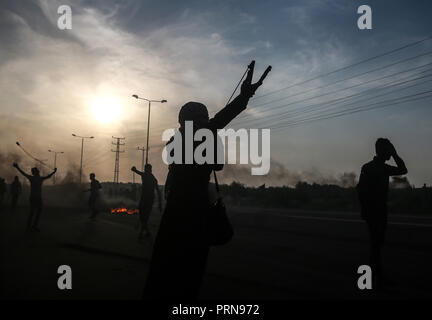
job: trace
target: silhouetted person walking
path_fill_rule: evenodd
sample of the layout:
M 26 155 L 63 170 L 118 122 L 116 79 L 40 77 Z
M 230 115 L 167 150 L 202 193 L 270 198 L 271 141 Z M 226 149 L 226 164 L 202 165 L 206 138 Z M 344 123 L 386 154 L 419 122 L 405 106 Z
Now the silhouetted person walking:
M 38 226 L 40 216 L 42 209 L 42 187 L 43 181 L 49 178 L 56 173 L 57 169 L 56 167 L 52 173 L 44 177 L 40 176 L 39 170 L 35 167 L 31 169 L 32 175 L 28 175 L 19 167 L 17 163 L 13 163 L 13 166 L 24 176 L 29 180 L 30 184 L 30 213 L 28 219 L 27 226 L 27 230 L 39 231 Z
M 19 196 L 20 195 L 22 191 L 22 187 L 18 177 L 19 176 L 15 176 L 13 181 L 10 186 L 11 200 L 11 206 L 12 212 L 15 212 Z
M 381 250 L 384 243 L 387 224 L 387 206 L 389 183 L 389 176 L 405 175 L 408 172 L 403 160 L 398 155 L 392 143 L 388 139 L 380 138 L 375 143 L 376 155 L 373 160 L 362 166 L 359 182 L 357 188 L 361 206 L 361 214 L 368 227 L 370 238 L 370 263 L 373 273 L 374 283 L 381 286 L 383 281 L 383 274 L 381 262 Z M 397 167 L 391 166 L 385 163 L 393 157 Z
M 152 167 L 150 164 L 146 164 L 143 172 L 137 170 L 135 166 L 131 168 L 132 171 L 141 176 L 142 184 L 141 196 L 139 204 L 139 214 L 141 226 L 139 236 L 141 239 L 145 230 L 145 234 L 149 234 L 148 227 L 148 223 L 149 217 L 153 207 L 155 190 L 157 192 L 159 204 L 159 209 L 162 213 L 162 201 L 157 179 L 156 179 L 152 173 Z
M 85 190 L 90 192 L 88 203 L 91 213 L 90 219 L 94 220 L 98 214 L 99 213 L 98 208 L 98 200 L 100 195 L 99 191 L 102 187 L 99 181 L 95 179 L 95 175 L 96 174 L 92 173 L 89 175 L 90 179 L 90 188 L 91 189 Z
M 213 170 L 221 170 L 224 165 L 203 163 L 185 164 L 185 121 L 193 121 L 193 131 L 203 128 L 210 129 L 217 138 L 217 130 L 223 128 L 245 109 L 249 100 L 262 83 L 264 76 L 255 84 L 251 83 L 253 74 L 254 62 L 249 67 L 248 74 L 241 87 L 241 93 L 233 101 L 220 111 L 210 120 L 206 106 L 197 102 L 188 102 L 181 108 L 179 115 L 180 133 L 182 134 L 183 160 L 182 164 L 173 163 L 169 167 L 169 171 L 165 185 L 167 201 L 166 206 L 155 241 L 149 272 L 144 292 L 144 298 L 160 298 L 164 297 L 188 299 L 197 297 L 205 270 L 209 248 L 204 229 L 205 221 L 210 205 L 208 191 L 210 175 Z M 199 143 L 192 141 L 187 141 L 194 147 Z M 167 144 L 172 143 L 171 139 Z

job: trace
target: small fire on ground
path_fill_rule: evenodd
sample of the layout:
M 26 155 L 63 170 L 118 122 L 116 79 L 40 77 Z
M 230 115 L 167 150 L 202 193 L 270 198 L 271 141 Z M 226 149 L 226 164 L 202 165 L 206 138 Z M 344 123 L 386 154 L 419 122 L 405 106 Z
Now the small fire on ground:
M 112 208 L 111 211 L 112 214 L 126 214 L 131 215 L 139 213 L 139 209 L 129 209 L 124 207 L 121 207 L 117 208 Z

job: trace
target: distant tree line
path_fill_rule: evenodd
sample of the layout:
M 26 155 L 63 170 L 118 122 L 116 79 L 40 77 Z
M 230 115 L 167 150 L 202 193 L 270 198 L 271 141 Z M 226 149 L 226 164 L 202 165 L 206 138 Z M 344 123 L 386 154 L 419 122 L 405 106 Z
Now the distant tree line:
M 293 187 L 267 187 L 263 185 L 259 187 L 248 187 L 238 182 L 234 182 L 229 185 L 221 185 L 221 192 L 227 204 L 242 206 L 246 206 L 282 208 L 309 210 L 340 211 L 359 211 L 359 203 L 355 187 L 344 188 L 336 185 L 299 182 Z M 432 214 L 432 188 L 428 187 L 415 188 L 397 178 L 390 183 L 389 198 L 389 213 L 416 214 Z

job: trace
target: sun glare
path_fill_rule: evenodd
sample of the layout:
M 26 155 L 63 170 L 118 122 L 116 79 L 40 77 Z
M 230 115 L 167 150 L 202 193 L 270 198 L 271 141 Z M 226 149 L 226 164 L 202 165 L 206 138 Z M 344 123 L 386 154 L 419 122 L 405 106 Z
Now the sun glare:
M 99 98 L 94 101 L 92 106 L 93 114 L 96 120 L 102 123 L 109 123 L 114 121 L 118 119 L 120 115 L 120 107 L 118 102 L 113 98 L 106 97 L 102 98 Z

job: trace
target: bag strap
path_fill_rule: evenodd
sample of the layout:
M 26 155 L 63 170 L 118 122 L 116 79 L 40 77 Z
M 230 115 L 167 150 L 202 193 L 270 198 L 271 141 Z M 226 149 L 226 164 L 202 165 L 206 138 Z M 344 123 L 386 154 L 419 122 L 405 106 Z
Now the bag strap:
M 251 64 L 247 66 L 246 70 L 235 88 L 232 94 L 228 100 L 226 104 L 226 106 L 229 104 L 232 98 L 248 72 L 252 65 L 252 62 Z M 218 195 L 218 198 L 221 198 L 218 181 L 217 178 L 215 170 L 213 170 L 214 177 L 216 190 Z

